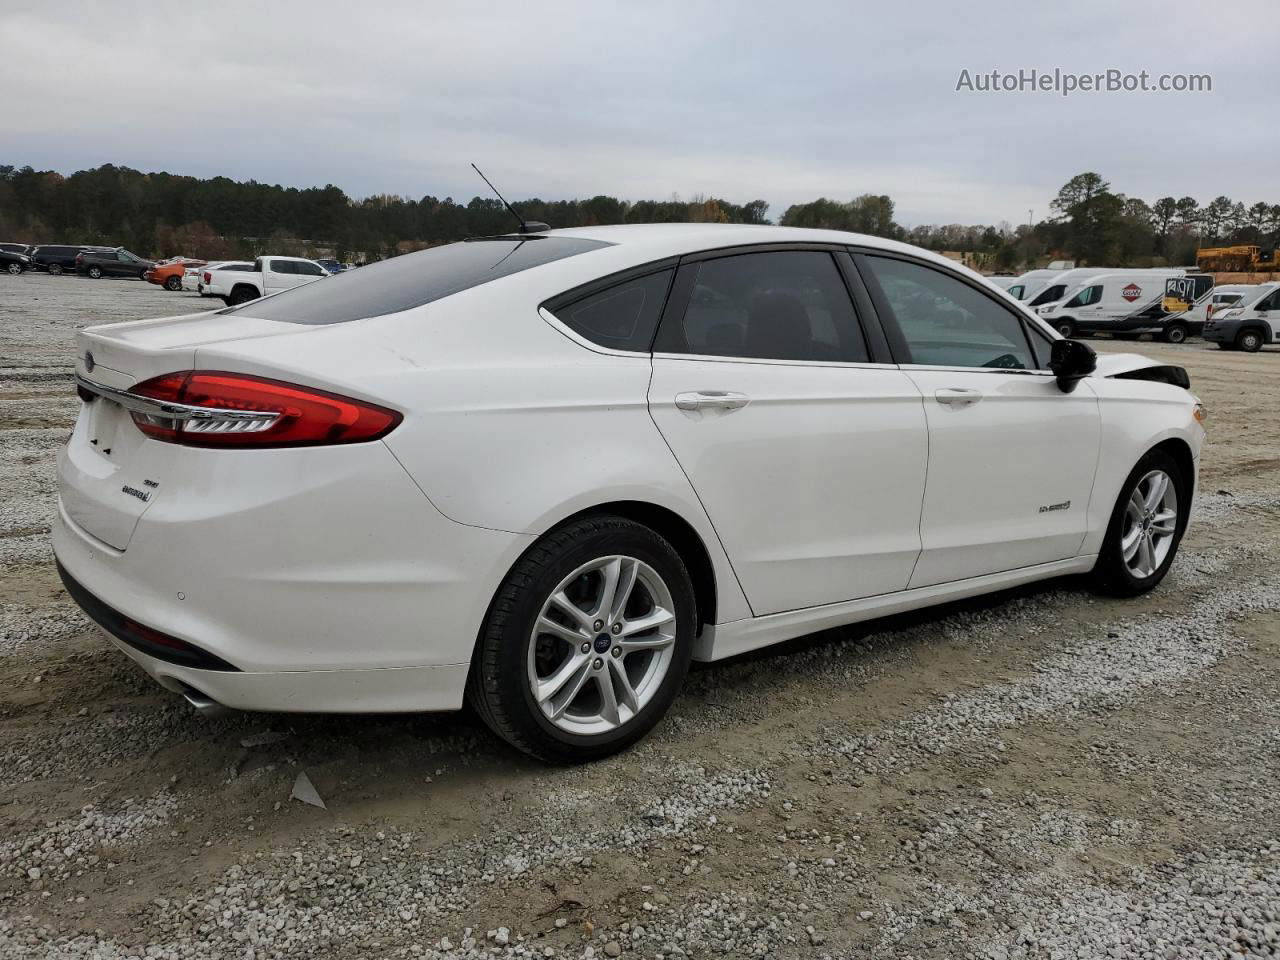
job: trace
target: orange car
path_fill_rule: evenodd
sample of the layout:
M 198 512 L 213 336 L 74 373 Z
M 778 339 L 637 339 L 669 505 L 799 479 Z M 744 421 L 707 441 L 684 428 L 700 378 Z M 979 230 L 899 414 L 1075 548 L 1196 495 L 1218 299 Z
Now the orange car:
M 183 278 L 186 269 L 194 267 L 203 267 L 207 261 L 178 257 L 157 264 L 145 272 L 144 278 L 153 283 L 164 286 L 167 291 L 181 291 Z

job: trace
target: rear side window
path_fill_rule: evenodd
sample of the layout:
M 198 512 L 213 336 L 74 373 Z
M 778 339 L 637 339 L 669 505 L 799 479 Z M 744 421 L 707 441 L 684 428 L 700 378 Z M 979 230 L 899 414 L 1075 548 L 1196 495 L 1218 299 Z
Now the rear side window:
M 903 362 L 924 365 L 1010 369 L 1034 369 L 1036 365 L 1020 319 L 996 301 L 960 280 L 928 266 L 886 257 L 868 256 L 864 259 L 899 331 L 898 351 L 905 347 L 909 355 Z
M 684 316 L 665 322 L 653 349 L 658 352 L 788 361 L 865 362 L 870 358 L 847 289 L 831 254 L 824 251 L 774 251 L 735 255 L 696 263 L 697 275 Z
M 648 352 L 658 325 L 674 271 L 665 270 L 646 276 L 627 280 L 607 289 L 587 296 L 555 311 L 555 316 L 576 333 L 597 345 L 615 350 Z
M 297 270 L 298 264 L 292 261 L 280 260 L 272 260 L 269 267 L 270 271 L 279 274 L 286 274 L 291 275 L 296 274 L 300 271 Z
M 570 237 L 538 236 L 484 239 L 451 244 L 393 258 L 330 277 L 324 284 L 305 284 L 262 300 L 223 312 L 280 321 L 307 324 L 332 324 L 404 311 L 531 268 L 607 246 L 607 242 Z

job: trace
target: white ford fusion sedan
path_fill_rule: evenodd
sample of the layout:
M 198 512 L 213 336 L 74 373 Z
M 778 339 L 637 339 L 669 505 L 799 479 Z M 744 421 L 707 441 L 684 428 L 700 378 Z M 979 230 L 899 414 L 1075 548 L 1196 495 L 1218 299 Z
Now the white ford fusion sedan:
M 471 240 L 394 259 L 216 313 L 91 327 L 78 335 L 76 375 L 82 411 L 59 461 L 60 510 L 53 543 L 68 592 L 146 672 L 199 707 L 283 711 L 445 711 L 470 703 L 494 731 L 522 750 L 549 760 L 585 760 L 617 751 L 650 731 L 672 703 L 692 659 L 717 660 L 813 631 L 1060 575 L 1091 572 L 1102 588 L 1130 596 L 1153 588 L 1169 569 L 1188 519 L 1204 430 L 1185 371 L 1126 354 L 1097 358 L 1084 342 L 1064 340 L 971 271 L 915 247 L 855 234 L 769 227 L 683 224 L 555 230 Z

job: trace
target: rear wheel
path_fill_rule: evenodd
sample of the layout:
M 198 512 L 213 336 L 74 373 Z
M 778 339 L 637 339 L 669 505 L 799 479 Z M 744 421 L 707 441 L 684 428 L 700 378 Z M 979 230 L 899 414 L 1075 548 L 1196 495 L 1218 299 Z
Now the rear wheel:
M 228 305 L 233 306 L 239 305 L 258 298 L 259 296 L 258 292 L 252 288 L 240 286 L 233 289 L 229 297 L 225 298 Z
M 63 268 L 60 264 L 52 263 L 48 267 L 48 272 L 52 275 L 61 275 L 63 272 Z
M 1263 337 L 1260 331 L 1253 329 L 1241 330 L 1237 336 L 1235 344 L 1237 348 L 1246 352 L 1256 352 L 1260 350 L 1263 345 Z
M 182 279 L 177 276 L 171 276 L 164 281 L 164 289 L 171 291 L 180 291 L 182 287 Z
M 1098 586 L 1107 592 L 1120 596 L 1135 596 L 1151 590 L 1163 579 L 1172 563 L 1185 528 L 1190 504 L 1190 482 L 1172 456 L 1158 448 L 1144 455 L 1128 476 L 1117 501 L 1093 575 Z
M 6 265 L 6 271 L 12 275 L 20 275 L 23 271 L 22 263 L 15 262 L 11 262 Z
M 1075 323 L 1068 319 L 1061 319 L 1054 322 L 1055 328 L 1062 337 L 1069 339 L 1077 335 L 1077 328 Z
M 468 698 L 487 726 L 521 751 L 551 762 L 584 762 L 625 749 L 649 732 L 668 710 L 688 670 L 696 621 L 693 589 L 684 563 L 671 545 L 651 529 L 615 515 L 582 519 L 546 536 L 517 563 L 498 590 L 479 636 L 468 682 Z
M 1184 324 L 1178 323 L 1169 325 L 1163 332 L 1162 339 L 1166 342 L 1174 344 L 1179 344 L 1185 342 L 1188 336 L 1188 329 Z
M 101 268 L 95 265 L 96 266 L 90 266 L 87 271 L 89 277 L 95 279 L 100 279 L 103 275 Z

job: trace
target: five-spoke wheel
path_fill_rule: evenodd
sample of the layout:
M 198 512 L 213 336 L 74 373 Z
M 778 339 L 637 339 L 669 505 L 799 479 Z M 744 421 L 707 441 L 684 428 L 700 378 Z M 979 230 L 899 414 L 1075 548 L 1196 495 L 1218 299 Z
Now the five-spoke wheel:
M 1133 596 L 1150 590 L 1161 581 L 1172 563 L 1186 524 L 1186 513 L 1190 500 L 1192 478 L 1180 463 L 1166 450 L 1157 447 L 1144 455 L 1127 477 L 1113 511 L 1094 571 L 1095 581 L 1107 592 L 1124 596 Z
M 1146 474 L 1133 489 L 1126 508 L 1124 532 L 1121 539 L 1122 555 L 1129 570 L 1137 578 L 1150 577 L 1160 568 L 1172 547 L 1177 533 L 1178 509 L 1177 491 L 1169 475 L 1162 470 L 1156 469 Z
M 468 699 L 488 725 L 515 746 L 544 759 L 563 761 L 589 760 L 618 751 L 648 733 L 670 706 L 689 666 L 696 620 L 695 600 L 691 580 L 681 557 L 666 539 L 650 528 L 621 517 L 603 515 L 579 519 L 546 535 L 516 564 L 498 591 L 479 639 L 469 678 Z

